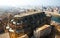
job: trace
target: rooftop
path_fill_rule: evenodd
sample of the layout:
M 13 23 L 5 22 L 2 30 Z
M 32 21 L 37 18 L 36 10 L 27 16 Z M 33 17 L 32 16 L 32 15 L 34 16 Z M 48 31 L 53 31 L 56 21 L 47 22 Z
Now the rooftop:
M 41 13 L 41 11 L 35 11 L 37 12 L 32 12 L 22 13 L 18 15 L 13 16 L 15 17 L 22 17 L 34 14 L 39 13 Z

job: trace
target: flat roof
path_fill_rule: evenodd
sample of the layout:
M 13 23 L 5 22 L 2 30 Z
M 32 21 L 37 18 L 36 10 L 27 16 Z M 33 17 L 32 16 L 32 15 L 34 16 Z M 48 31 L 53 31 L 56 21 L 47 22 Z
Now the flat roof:
M 15 17 L 22 17 L 34 14 L 39 13 L 42 11 L 37 11 L 35 12 L 34 12 L 22 13 L 18 15 L 13 16 Z

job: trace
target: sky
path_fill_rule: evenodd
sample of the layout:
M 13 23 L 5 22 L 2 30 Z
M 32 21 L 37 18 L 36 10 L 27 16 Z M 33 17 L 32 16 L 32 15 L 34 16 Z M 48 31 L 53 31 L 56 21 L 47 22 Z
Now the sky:
M 0 0 L 0 6 L 11 6 L 15 7 L 22 6 L 60 6 L 60 0 Z

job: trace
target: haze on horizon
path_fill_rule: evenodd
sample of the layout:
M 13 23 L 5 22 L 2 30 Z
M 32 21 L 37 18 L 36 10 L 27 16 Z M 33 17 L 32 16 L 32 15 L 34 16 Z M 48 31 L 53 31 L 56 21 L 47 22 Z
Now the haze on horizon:
M 0 0 L 0 6 L 11 6 L 15 7 L 22 6 L 43 6 L 41 5 L 46 6 L 60 6 L 60 0 Z

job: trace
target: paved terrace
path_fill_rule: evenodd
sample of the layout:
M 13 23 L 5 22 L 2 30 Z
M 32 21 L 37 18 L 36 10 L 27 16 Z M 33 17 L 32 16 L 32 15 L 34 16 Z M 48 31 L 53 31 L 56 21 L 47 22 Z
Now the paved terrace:
M 0 34 L 0 38 L 10 38 L 9 35 L 9 33 L 2 33 L 4 34 Z

